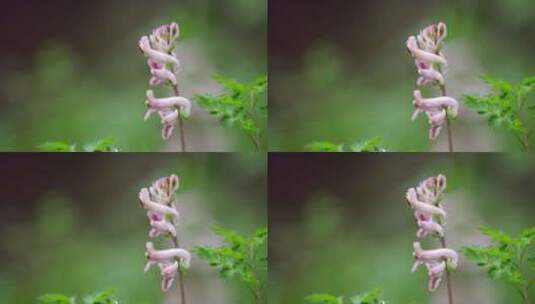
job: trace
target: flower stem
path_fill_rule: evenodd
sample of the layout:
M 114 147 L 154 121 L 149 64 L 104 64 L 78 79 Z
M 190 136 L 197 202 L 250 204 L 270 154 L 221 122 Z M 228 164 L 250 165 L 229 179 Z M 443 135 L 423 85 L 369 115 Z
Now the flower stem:
M 447 286 L 448 300 L 448 304 L 453 304 L 453 290 L 450 276 L 450 272 L 449 269 L 448 270 L 446 266 L 446 276 Z M 446 240 L 445 237 L 441 237 L 440 240 L 441 244 L 443 248 L 447 248 Z
M 451 124 L 449 115 L 446 110 L 446 121 L 448 137 L 448 150 L 449 152 L 453 152 L 454 151 L 453 144 L 453 134 L 451 128 Z M 440 85 L 440 89 L 443 96 L 447 96 L 446 89 L 445 85 Z
M 525 304 L 529 304 L 531 303 L 529 298 L 528 285 L 529 284 L 524 284 L 523 287 L 523 292 L 522 290 L 524 302 Z
M 186 298 L 184 282 L 183 277 L 183 273 L 181 268 L 179 266 L 178 275 L 178 285 L 181 299 L 180 304 L 186 304 Z M 179 244 L 178 237 L 174 237 L 172 238 L 175 248 L 179 248 Z
M 178 117 L 179 123 L 180 142 L 181 146 L 181 152 L 186 152 L 186 138 L 184 124 L 182 116 L 179 113 L 179 119 Z M 178 89 L 178 84 L 174 85 L 173 84 L 173 89 L 175 96 L 180 96 L 179 87 Z

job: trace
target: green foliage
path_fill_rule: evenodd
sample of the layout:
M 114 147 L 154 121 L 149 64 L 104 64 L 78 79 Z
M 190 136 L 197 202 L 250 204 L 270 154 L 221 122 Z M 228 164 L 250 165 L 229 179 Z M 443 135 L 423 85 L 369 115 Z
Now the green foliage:
M 305 149 L 311 152 L 344 152 L 344 145 L 342 144 L 337 144 L 330 142 L 315 142 L 305 145 Z
M 344 304 L 343 297 L 337 297 L 333 295 L 329 294 L 313 294 L 311 295 L 306 297 L 305 300 L 311 303 L 316 304 Z
M 85 296 L 82 300 L 82 302 L 77 301 L 77 297 L 70 297 L 60 294 L 48 294 L 38 297 L 38 302 L 41 304 L 79 304 L 77 303 L 86 304 L 118 304 L 119 302 L 112 298 L 114 291 L 108 290 L 103 292 L 92 295 Z
M 529 141 L 530 131 L 527 125 L 528 120 L 535 118 L 535 105 L 527 105 L 527 100 L 530 94 L 535 92 L 535 77 L 530 77 L 523 80 L 520 84 L 514 85 L 504 81 L 488 76 L 482 76 L 482 80 L 492 87 L 492 91 L 489 95 L 483 96 L 464 96 L 464 102 L 468 107 L 487 118 L 490 125 L 498 127 L 504 127 L 514 134 L 516 138 L 520 141 L 526 151 L 529 149 Z
M 353 296 L 349 300 L 349 302 L 345 301 L 344 297 L 337 297 L 333 295 L 329 294 L 314 294 L 309 296 L 305 298 L 309 303 L 316 304 L 342 304 L 346 303 L 355 304 L 386 304 L 386 301 L 380 299 L 382 291 L 379 289 L 373 289 L 371 291 Z
M 535 227 L 524 230 L 519 237 L 514 238 L 501 231 L 487 227 L 481 228 L 482 233 L 490 238 L 493 243 L 487 247 L 463 247 L 463 254 L 477 265 L 486 269 L 489 276 L 493 279 L 504 279 L 518 289 L 523 296 L 527 296 L 525 291 L 534 283 L 528 279 L 527 271 L 530 269 L 535 272 L 533 261 L 535 256 L 529 256 L 530 252 L 530 248 L 533 249 L 535 242 Z
M 255 298 L 255 303 L 266 303 L 266 298 L 264 289 L 267 276 L 267 243 L 268 232 L 266 228 L 258 229 L 255 233 L 248 237 L 243 236 L 231 230 L 217 227 L 213 227 L 213 232 L 217 235 L 223 238 L 223 244 L 219 247 L 197 247 L 193 250 L 199 257 L 213 267 L 219 270 L 220 276 L 225 279 L 238 279 L 250 288 Z
M 224 92 L 219 95 L 198 95 L 194 98 L 200 106 L 211 114 L 219 118 L 224 126 L 229 127 L 236 127 L 249 137 L 255 146 L 256 150 L 259 150 L 265 146 L 265 130 L 267 118 L 267 95 L 266 93 L 268 82 L 267 76 L 258 77 L 252 84 L 242 84 L 230 78 L 222 76 L 214 76 L 214 80 L 224 88 Z
M 62 142 L 47 142 L 38 146 L 37 149 L 41 152 L 76 152 L 76 145 L 74 144 L 69 144 Z
M 76 144 L 70 144 L 63 142 L 49 142 L 42 144 L 37 147 L 40 152 L 119 152 L 119 149 L 115 147 L 113 139 L 109 138 L 105 138 L 95 142 L 87 144 L 83 146 L 82 150 L 77 150 Z
M 353 144 L 349 145 L 340 144 L 336 144 L 329 142 L 314 142 L 307 145 L 305 147 L 306 150 L 312 152 L 387 152 L 386 148 L 382 147 L 382 141 L 379 137 L 374 137 L 374 138 L 357 142 Z

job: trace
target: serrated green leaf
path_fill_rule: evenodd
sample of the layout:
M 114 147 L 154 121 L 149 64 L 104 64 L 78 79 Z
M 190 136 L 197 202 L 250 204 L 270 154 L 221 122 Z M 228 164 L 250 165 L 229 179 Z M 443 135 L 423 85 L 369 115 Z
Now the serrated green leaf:
M 501 231 L 487 226 L 480 227 L 480 231 L 485 235 L 491 238 L 491 240 L 500 244 L 501 245 L 512 245 L 514 242 L 513 238 L 512 238 L 506 234 Z
M 511 84 L 501 80 L 493 77 L 489 75 L 484 75 L 480 77 L 483 81 L 491 86 L 495 92 L 503 94 L 510 94 L 514 89 L 513 85 L 511 85 Z
M 462 250 L 463 254 L 477 265 L 486 269 L 490 278 L 495 279 L 504 279 L 516 286 L 522 286 L 527 280 L 520 268 L 523 263 L 522 258 L 524 250 L 529 246 L 535 237 L 535 232 L 534 228 L 526 229 L 518 238 L 514 238 L 499 230 L 484 226 L 481 230 L 485 235 L 489 236 L 492 241 L 492 245 L 485 247 L 464 247 Z
M 529 131 L 526 126 L 527 122 L 522 120 L 531 115 L 524 115 L 524 112 L 532 112 L 534 106 L 526 106 L 526 97 L 531 93 L 535 92 L 534 77 L 527 78 L 519 84 L 514 85 L 487 75 L 482 77 L 485 82 L 490 85 L 493 92 L 485 96 L 464 96 L 463 98 L 466 105 L 477 113 L 486 117 L 490 125 L 496 127 L 503 127 L 511 131 L 522 144 L 525 149 L 528 145 L 526 138 L 529 138 Z
M 199 258 L 218 270 L 221 277 L 225 279 L 231 279 L 238 278 L 240 281 L 249 286 L 251 290 L 255 290 L 255 297 L 264 284 L 263 282 L 267 277 L 267 248 L 266 244 L 267 238 L 267 228 L 258 229 L 251 235 L 247 237 L 241 235 L 232 230 L 215 226 L 212 230 L 215 234 L 223 238 L 223 244 L 218 247 L 207 247 L 201 246 L 194 248 L 194 252 Z
M 264 137 L 266 121 L 267 99 L 265 95 L 261 95 L 267 90 L 267 76 L 258 77 L 251 85 L 243 84 L 233 79 L 219 75 L 213 77 L 216 82 L 223 86 L 224 92 L 218 95 L 197 95 L 194 99 L 203 109 L 220 119 L 221 124 L 226 127 L 234 127 L 239 129 L 253 141 L 257 149 L 261 143 L 260 140 Z
M 214 75 L 213 78 L 216 82 L 222 86 L 227 90 L 235 94 L 241 94 L 246 90 L 246 86 L 242 84 L 231 78 L 220 75 Z

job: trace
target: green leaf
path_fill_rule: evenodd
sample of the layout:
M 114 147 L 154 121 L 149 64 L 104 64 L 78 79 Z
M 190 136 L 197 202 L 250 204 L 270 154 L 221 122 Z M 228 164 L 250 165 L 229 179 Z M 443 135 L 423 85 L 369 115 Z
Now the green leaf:
M 264 93 L 266 92 L 268 83 L 267 76 L 258 77 L 252 84 L 243 84 L 233 79 L 219 75 L 215 75 L 214 80 L 224 87 L 224 92 L 218 95 L 198 95 L 193 98 L 202 108 L 212 115 L 218 118 L 223 126 L 237 128 L 250 138 L 254 142 L 256 147 L 260 144 L 260 140 L 264 138 L 265 126 L 267 123 L 267 97 Z
M 382 143 L 382 142 L 381 138 L 377 137 L 374 138 L 358 142 L 354 144 L 350 147 L 350 151 L 353 152 L 386 152 L 385 148 L 381 147 Z
M 262 292 L 262 288 L 267 277 L 267 244 L 268 233 L 267 228 L 258 229 L 251 235 L 246 237 L 239 234 L 232 230 L 219 227 L 213 227 L 214 233 L 223 238 L 223 244 L 218 247 L 211 247 L 199 246 L 194 249 L 194 253 L 202 260 L 219 271 L 219 275 L 225 279 L 238 279 L 255 291 L 255 296 Z
M 314 152 L 386 152 L 387 150 L 381 146 L 382 141 L 379 137 L 375 137 L 367 140 L 360 141 L 352 145 L 347 148 L 344 144 L 336 144 L 328 141 L 314 142 L 306 145 L 305 148 L 307 151 Z
M 499 230 L 484 226 L 480 228 L 480 231 L 485 235 L 491 238 L 492 241 L 497 242 L 501 245 L 507 245 L 507 246 L 511 245 L 515 242 L 514 241 L 511 237 Z
M 535 241 L 535 227 L 531 228 L 529 228 L 524 230 L 521 234 L 520 238 L 519 238 L 517 243 L 519 247 L 521 250 L 526 248 L 527 247 L 532 245 Z
M 114 143 L 112 139 L 108 137 L 89 144 L 85 144 L 83 147 L 83 152 L 119 152 L 118 148 L 114 147 Z M 48 142 L 37 146 L 38 150 L 42 152 L 79 152 L 76 148 L 76 144 L 70 144 L 63 142 Z
M 529 265 L 531 269 L 535 271 L 535 256 L 531 257 L 530 256 L 527 260 L 528 264 Z
M 47 142 L 38 146 L 37 149 L 42 152 L 76 152 L 76 145 L 73 145 L 62 142 Z
M 83 302 L 85 304 L 113 304 L 118 303 L 118 301 L 113 299 L 112 298 L 113 294 L 113 290 L 108 290 L 96 294 L 84 297 Z
M 39 303 L 44 304 L 74 304 L 76 303 L 75 299 L 61 294 L 46 294 L 39 297 L 38 298 Z
M 312 152 L 344 152 L 343 149 L 343 145 L 340 145 L 329 142 L 312 142 L 314 143 L 307 144 L 305 147 L 306 150 Z
M 511 84 L 501 80 L 493 77 L 489 75 L 482 75 L 481 78 L 485 83 L 489 84 L 496 93 L 505 94 L 510 94 L 514 89 L 513 85 L 511 85 Z
M 246 85 L 242 84 L 231 78 L 220 75 L 214 75 L 213 78 L 216 82 L 225 88 L 225 89 L 234 94 L 242 94 L 246 89 Z
M 354 296 L 350 299 L 351 303 L 352 304 L 380 304 L 387 303 L 384 301 L 379 299 L 379 296 L 380 298 L 382 292 L 381 289 L 374 289 L 371 291 L 358 295 Z
M 313 294 L 306 297 L 305 300 L 311 303 L 316 304 L 343 304 L 343 297 L 337 297 L 333 295 L 329 294 Z
M 528 278 L 525 277 L 521 267 L 525 266 L 523 258 L 525 251 L 532 243 L 535 238 L 535 228 L 531 228 L 524 230 L 518 238 L 514 238 L 499 230 L 488 227 L 481 228 L 482 233 L 490 237 L 492 244 L 486 247 L 465 247 L 461 250 L 466 257 L 480 267 L 485 268 L 490 278 L 495 279 L 504 279 L 515 286 L 520 287 L 527 282 Z M 528 258 L 527 264 L 530 263 Z
M 535 91 L 535 77 L 526 78 L 520 84 L 514 85 L 487 75 L 482 77 L 483 81 L 490 85 L 493 92 L 485 96 L 463 96 L 464 103 L 470 108 L 487 119 L 490 125 L 496 127 L 502 127 L 510 130 L 525 147 L 526 143 L 524 138 L 529 137 L 529 131 L 526 126 L 526 122 L 521 119 L 534 116 L 534 105 L 526 105 L 526 97 Z M 530 115 L 524 115 L 524 111 L 532 114 Z
M 114 141 L 112 138 L 108 137 L 103 139 L 102 139 L 95 142 L 84 145 L 84 152 L 118 152 L 119 150 L 115 147 L 114 146 Z

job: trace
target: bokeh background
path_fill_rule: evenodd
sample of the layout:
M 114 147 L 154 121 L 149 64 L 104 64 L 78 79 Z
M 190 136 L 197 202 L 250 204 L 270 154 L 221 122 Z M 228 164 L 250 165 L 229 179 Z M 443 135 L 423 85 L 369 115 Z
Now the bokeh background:
M 61 141 L 81 145 L 111 136 L 122 151 L 165 151 L 178 149 L 178 137 L 166 143 L 160 138 L 160 120 L 155 117 L 144 123 L 143 118 L 146 107 L 144 103 L 149 77 L 146 60 L 138 50 L 139 37 L 150 33 L 153 28 L 174 21 L 179 22 L 181 33 L 176 51 L 182 63 L 182 71 L 179 77 L 182 95 L 191 99 L 196 94 L 218 93 L 223 89 L 212 80 L 213 74 L 221 74 L 248 83 L 267 73 L 267 2 L 263 0 L 193 0 L 109 1 L 26 0 L 22 1 L 3 1 L 5 9 L 0 11 L 0 27 L 5 28 L 0 45 L 0 151 L 34 151 L 39 144 L 49 141 Z M 186 122 L 188 151 L 253 151 L 248 138 L 234 130 L 221 127 L 216 119 L 194 105 L 192 117 Z
M 22 156 L 16 155 L 0 155 L 3 173 L 1 178 L 0 199 L 2 210 L 0 217 L 0 303 L 35 303 L 35 298 L 45 293 L 61 293 L 69 295 L 83 295 L 112 289 L 121 303 L 176 303 L 178 295 L 175 287 L 166 294 L 160 292 L 160 271 L 153 267 L 148 273 L 143 273 L 145 248 L 149 226 L 145 211 L 140 206 L 137 198 L 140 188 L 149 186 L 154 179 L 176 173 L 182 181 L 177 197 L 181 218 L 178 230 L 181 246 L 190 250 L 195 246 L 219 245 L 222 241 L 210 231 L 213 226 L 225 227 L 247 235 L 267 225 L 266 184 L 266 156 L 250 153 L 232 154 L 189 153 L 181 156 L 161 155 L 157 158 L 139 154 L 110 154 L 60 155 L 34 154 Z M 251 303 L 250 291 L 239 283 L 220 279 L 217 272 L 193 254 L 192 265 L 185 279 L 189 303 Z
M 376 288 L 382 288 L 386 300 L 393 303 L 421 304 L 426 303 L 440 304 L 447 303 L 444 284 L 434 293 L 427 292 L 427 273 L 423 268 L 414 273 L 409 272 L 413 263 L 412 244 L 416 239 L 416 227 L 413 214 L 405 200 L 406 191 L 428 177 L 442 173 L 446 175 L 448 184 L 443 201 L 448 217 L 445 228 L 449 247 L 457 250 L 464 246 L 489 244 L 489 240 L 480 233 L 478 228 L 485 224 L 516 236 L 524 229 L 535 225 L 534 189 L 532 185 L 535 178 L 535 157 L 518 154 L 422 154 L 417 157 L 406 154 L 308 154 L 274 154 L 269 156 L 268 196 L 270 239 L 269 253 L 270 261 L 270 302 L 284 304 L 305 303 L 304 296 L 316 293 L 350 296 Z M 521 299 L 514 289 L 505 283 L 489 279 L 485 272 L 461 255 L 459 267 L 452 277 L 456 303 L 485 303 L 489 304 L 520 303 Z M 422 240 L 422 248 L 437 246 L 438 241 Z
M 429 143 L 426 118 L 420 118 L 411 123 L 413 91 L 416 87 L 417 72 L 405 46 L 406 39 L 427 25 L 441 21 L 447 24 L 449 33 L 444 51 L 449 63 L 446 79 L 449 94 L 459 100 L 464 94 L 486 94 L 490 89 L 478 78 L 484 73 L 515 83 L 529 76 L 534 76 L 535 60 L 532 55 L 535 51 L 535 40 L 532 32 L 535 25 L 535 2 L 531 0 L 465 0 L 443 1 L 435 0 L 325 1 L 317 0 L 297 1 L 269 0 L 269 69 L 271 78 L 270 89 L 270 149 L 278 151 L 302 151 L 307 143 L 321 141 L 351 144 L 358 141 L 375 137 L 382 138 L 384 145 L 391 151 L 447 151 L 447 140 L 444 131 L 436 142 Z M 490 128 L 484 120 L 462 105 L 459 118 L 453 122 L 455 149 L 459 151 L 497 151 L 520 150 L 518 143 L 506 131 Z M 437 93 L 425 91 L 424 96 Z

